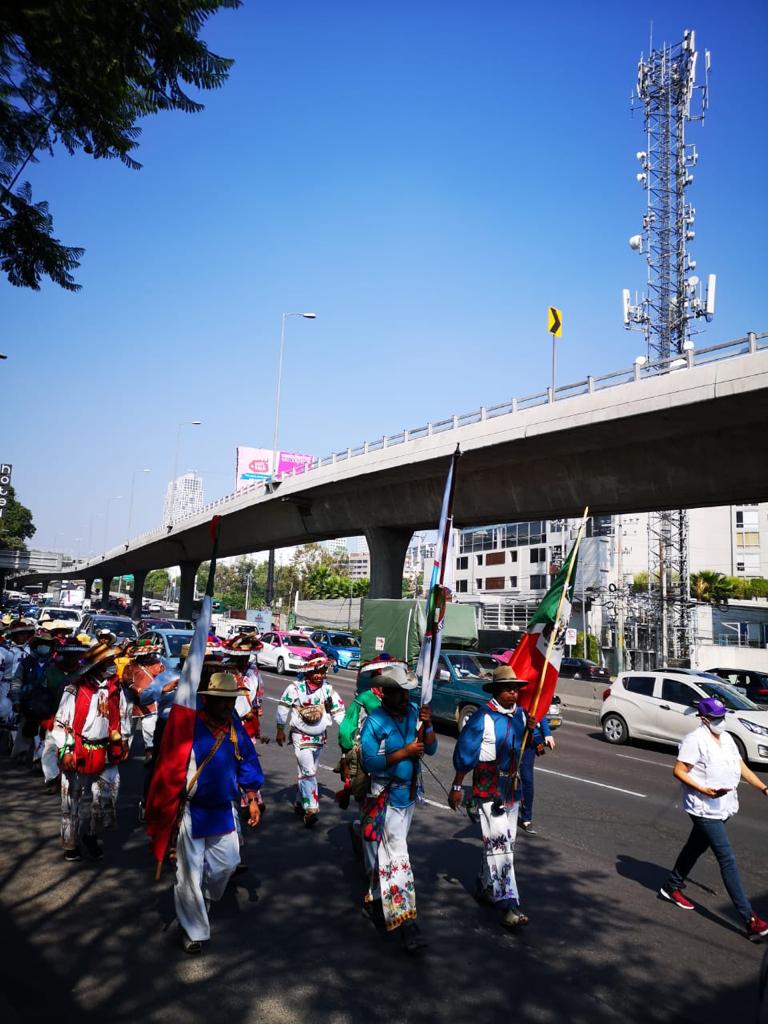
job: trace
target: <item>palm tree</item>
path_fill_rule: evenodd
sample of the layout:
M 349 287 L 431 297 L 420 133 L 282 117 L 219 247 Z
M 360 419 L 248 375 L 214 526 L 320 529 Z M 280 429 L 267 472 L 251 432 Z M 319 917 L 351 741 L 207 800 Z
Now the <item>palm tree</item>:
M 698 601 L 714 605 L 727 605 L 729 598 L 734 597 L 735 587 L 734 583 L 723 574 L 712 570 L 704 570 L 690 575 L 690 592 L 692 597 Z

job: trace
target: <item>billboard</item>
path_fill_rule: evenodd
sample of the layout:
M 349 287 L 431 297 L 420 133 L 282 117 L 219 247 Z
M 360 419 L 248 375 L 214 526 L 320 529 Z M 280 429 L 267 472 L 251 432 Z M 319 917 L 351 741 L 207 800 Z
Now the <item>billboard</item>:
M 239 446 L 236 452 L 236 481 L 235 490 L 237 491 L 255 482 L 271 479 L 273 475 L 273 453 L 271 449 Z M 313 456 L 289 452 L 279 451 L 278 456 L 277 474 L 278 478 L 290 470 L 294 470 L 298 467 L 307 466 L 312 460 Z
M 0 518 L 2 518 L 8 500 L 9 490 L 11 482 L 12 466 L 8 464 L 0 464 Z

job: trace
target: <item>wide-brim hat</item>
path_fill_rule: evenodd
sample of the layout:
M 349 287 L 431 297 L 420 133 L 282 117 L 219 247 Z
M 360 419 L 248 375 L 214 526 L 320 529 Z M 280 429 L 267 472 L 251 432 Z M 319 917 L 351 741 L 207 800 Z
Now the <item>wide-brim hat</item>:
M 216 672 L 212 674 L 205 687 L 201 687 L 197 692 L 208 697 L 213 697 L 236 698 L 240 695 L 240 691 L 237 680 L 233 674 L 226 672 Z
M 300 671 L 304 675 L 308 675 L 327 672 L 329 665 L 328 659 L 324 656 L 315 656 L 306 660 Z
M 6 628 L 5 633 L 6 636 L 12 636 L 21 633 L 34 633 L 37 625 L 18 619 L 10 623 L 10 625 Z
M 130 644 L 126 649 L 126 653 L 133 657 L 140 657 L 160 654 L 162 650 L 162 646 L 158 643 L 154 643 L 149 640 L 140 640 Z
M 50 633 L 65 631 L 71 634 L 74 633 L 75 624 L 70 621 L 64 620 L 47 620 L 45 623 L 45 627 Z
M 262 649 L 264 645 L 254 633 L 241 633 L 231 638 L 226 645 L 230 651 L 246 651 L 250 652 Z
M 376 687 L 383 689 L 400 689 L 408 691 L 416 689 L 419 685 L 416 677 L 410 670 L 407 664 L 402 661 L 392 660 L 385 663 L 383 669 L 375 676 Z
M 84 660 L 72 675 L 73 679 L 79 678 L 91 671 L 98 666 L 116 658 L 122 653 L 120 648 L 106 643 L 97 643 L 87 651 Z
M 60 654 L 65 654 L 76 653 L 84 655 L 87 651 L 88 647 L 74 638 L 68 638 L 63 645 L 59 646 L 57 653 Z
M 41 630 L 32 637 L 29 641 L 30 645 L 36 645 L 40 643 L 50 644 L 53 639 L 52 635 L 46 630 Z
M 491 693 L 503 687 L 508 688 L 508 683 L 513 682 L 517 684 L 512 688 L 519 689 L 524 685 L 524 681 L 519 680 L 514 671 L 509 665 L 502 665 L 491 672 L 491 678 L 481 688 L 486 692 Z

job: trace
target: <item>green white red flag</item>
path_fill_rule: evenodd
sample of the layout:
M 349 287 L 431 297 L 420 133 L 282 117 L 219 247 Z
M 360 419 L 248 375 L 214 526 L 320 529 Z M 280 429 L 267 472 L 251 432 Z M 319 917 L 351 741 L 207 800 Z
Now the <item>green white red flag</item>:
M 519 704 L 538 721 L 546 715 L 554 696 L 565 644 L 565 631 L 570 619 L 577 564 L 578 541 L 572 549 L 530 622 L 525 633 L 514 650 L 500 659 L 510 665 L 519 679 L 527 684 L 520 689 Z M 546 670 L 540 691 L 539 685 L 546 662 Z M 554 642 L 549 645 L 554 631 Z

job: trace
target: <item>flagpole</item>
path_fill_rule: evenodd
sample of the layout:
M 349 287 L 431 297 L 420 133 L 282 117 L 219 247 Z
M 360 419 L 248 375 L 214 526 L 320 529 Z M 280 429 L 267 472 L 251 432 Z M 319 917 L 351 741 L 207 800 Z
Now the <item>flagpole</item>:
M 535 718 L 534 711 L 538 711 L 538 703 L 540 699 L 548 666 L 551 658 L 551 654 L 558 631 L 564 601 L 569 589 L 571 574 L 576 561 L 580 544 L 588 516 L 589 509 L 587 505 L 584 510 L 574 547 L 569 558 L 569 563 L 553 626 L 548 643 L 545 659 L 543 664 L 535 694 L 531 702 L 529 713 Z M 521 743 L 520 754 L 521 759 L 529 736 L 532 730 L 526 729 Z

